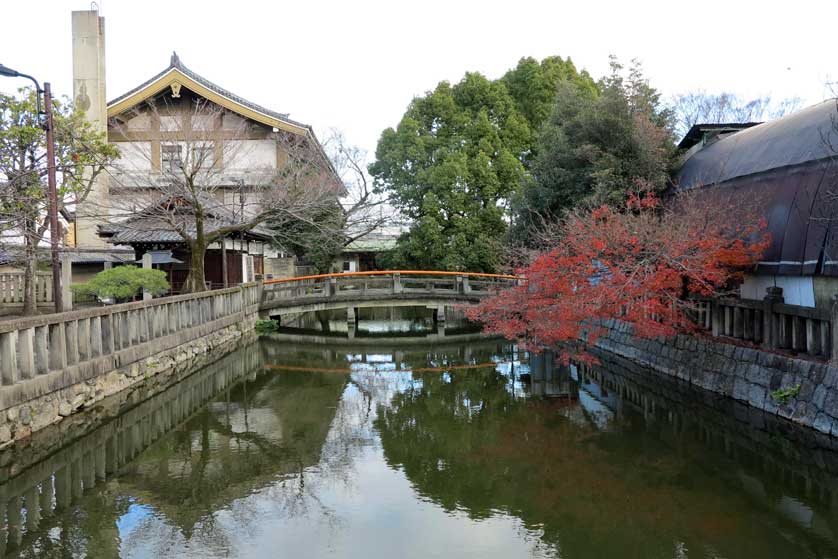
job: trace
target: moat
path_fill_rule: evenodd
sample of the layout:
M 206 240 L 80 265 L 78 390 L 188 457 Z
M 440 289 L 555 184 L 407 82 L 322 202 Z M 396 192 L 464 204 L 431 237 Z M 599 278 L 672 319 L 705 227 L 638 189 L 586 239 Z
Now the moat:
M 621 360 L 601 354 L 599 366 L 554 367 L 547 357 L 528 355 L 504 340 L 480 339 L 469 326 L 451 320 L 441 330 L 426 313 L 375 314 L 361 315 L 354 340 L 346 337 L 346 320 L 312 317 L 240 348 L 165 390 L 144 398 L 141 390 L 112 413 L 84 412 L 61 437 L 37 432 L 29 444 L 0 453 L 0 495 L 4 512 L 1 557 L 356 557 L 771 558 L 838 557 L 838 456 L 828 439 L 737 403 L 629 367 Z

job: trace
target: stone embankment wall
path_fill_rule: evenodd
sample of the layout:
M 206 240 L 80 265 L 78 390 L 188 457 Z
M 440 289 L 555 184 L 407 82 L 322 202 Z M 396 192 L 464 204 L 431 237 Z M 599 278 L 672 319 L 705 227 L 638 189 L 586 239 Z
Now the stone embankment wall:
M 256 284 L 198 294 L 163 298 L 150 301 L 7 321 L 0 324 L 0 449 L 83 409 L 89 409 L 107 397 L 137 385 L 156 375 L 178 373 L 195 368 L 197 362 L 213 352 L 223 355 L 234 343 L 252 330 L 258 315 L 260 287 Z
M 597 339 L 595 347 L 629 359 L 665 375 L 683 380 L 706 390 L 732 398 L 758 409 L 832 436 L 838 436 L 838 369 L 826 363 L 792 357 L 763 350 L 726 343 L 722 340 L 701 336 L 681 335 L 668 339 L 643 339 L 633 335 L 630 325 L 616 321 L 605 321 L 606 334 Z M 793 389 L 799 385 L 799 392 L 785 403 L 778 402 L 770 393 L 780 389 Z
M 183 365 L 173 366 L 166 371 L 136 383 L 88 408 L 46 428 L 0 453 L 0 502 L 11 504 L 15 497 L 29 494 L 40 486 L 40 496 L 48 495 L 46 503 L 41 499 L 41 514 L 66 505 L 71 492 L 66 489 L 84 484 L 85 490 L 97 484 L 189 417 L 207 402 L 241 380 L 263 372 L 261 351 L 254 344 L 258 337 L 253 331 L 242 335 L 239 343 L 226 342 L 214 351 L 197 354 Z M 7 528 L 0 517 L 0 532 Z M 16 479 L 14 484 L 6 483 L 11 479 Z

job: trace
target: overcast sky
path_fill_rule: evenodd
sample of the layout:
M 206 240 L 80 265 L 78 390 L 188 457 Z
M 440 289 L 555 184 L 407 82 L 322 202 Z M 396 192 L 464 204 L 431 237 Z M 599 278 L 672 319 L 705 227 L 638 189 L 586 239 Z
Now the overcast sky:
M 247 99 L 310 124 L 321 132 L 335 126 L 372 155 L 381 130 L 396 125 L 410 100 L 443 80 L 458 81 L 466 71 L 477 71 L 496 79 L 524 56 L 566 55 L 597 78 L 606 71 L 610 52 L 625 60 L 641 58 L 653 85 L 667 94 L 702 88 L 712 91 L 729 90 L 747 96 L 801 97 L 809 105 L 827 96 L 826 83 L 838 79 L 834 26 L 838 18 L 838 0 L 780 2 L 743 0 L 676 2 L 578 0 L 569 2 L 424 0 L 420 2 L 380 1 L 281 1 L 101 0 L 98 4 L 106 20 L 107 97 L 111 100 L 167 67 L 172 50 L 176 50 L 186 66 L 219 85 Z M 71 0 L 1 0 L 0 63 L 52 83 L 55 92 L 71 95 L 71 9 L 89 9 L 90 2 Z M 0 77 L 0 90 L 10 91 L 26 82 Z

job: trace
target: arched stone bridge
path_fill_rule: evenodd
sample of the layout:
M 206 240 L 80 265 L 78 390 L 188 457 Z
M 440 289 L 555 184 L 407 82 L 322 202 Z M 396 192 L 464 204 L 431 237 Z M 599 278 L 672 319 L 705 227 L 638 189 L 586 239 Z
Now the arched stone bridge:
M 516 276 L 491 274 L 429 271 L 398 270 L 392 271 L 357 272 L 318 275 L 265 281 L 260 309 L 262 314 L 275 318 L 287 315 L 324 310 L 347 309 L 347 321 L 355 322 L 357 308 L 373 307 L 418 306 L 434 309 L 435 320 L 444 321 L 444 310 L 445 306 L 476 304 L 483 298 L 499 289 L 515 285 L 518 280 Z

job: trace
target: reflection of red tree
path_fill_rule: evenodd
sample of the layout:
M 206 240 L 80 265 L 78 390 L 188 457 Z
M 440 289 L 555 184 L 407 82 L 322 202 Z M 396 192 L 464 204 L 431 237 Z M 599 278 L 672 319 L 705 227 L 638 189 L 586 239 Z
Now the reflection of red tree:
M 740 278 L 742 270 L 754 265 L 769 243 L 765 221 L 738 207 L 735 215 L 725 207 L 700 201 L 694 196 L 682 194 L 664 208 L 654 194 L 647 192 L 629 196 L 625 204 L 619 207 L 604 205 L 589 211 L 576 211 L 552 228 L 544 250 L 536 255 L 527 268 L 519 271 L 528 279 L 525 284 L 498 293 L 471 311 L 471 317 L 483 323 L 488 331 L 522 341 L 531 348 L 549 347 L 576 342 L 584 332 L 590 344 L 603 332 L 595 326 L 597 320 L 619 318 L 633 325 L 635 334 L 644 337 L 667 336 L 693 327 L 687 315 L 694 305 L 687 296 L 713 297 L 721 295 Z M 562 352 L 563 359 L 585 356 L 566 347 Z

